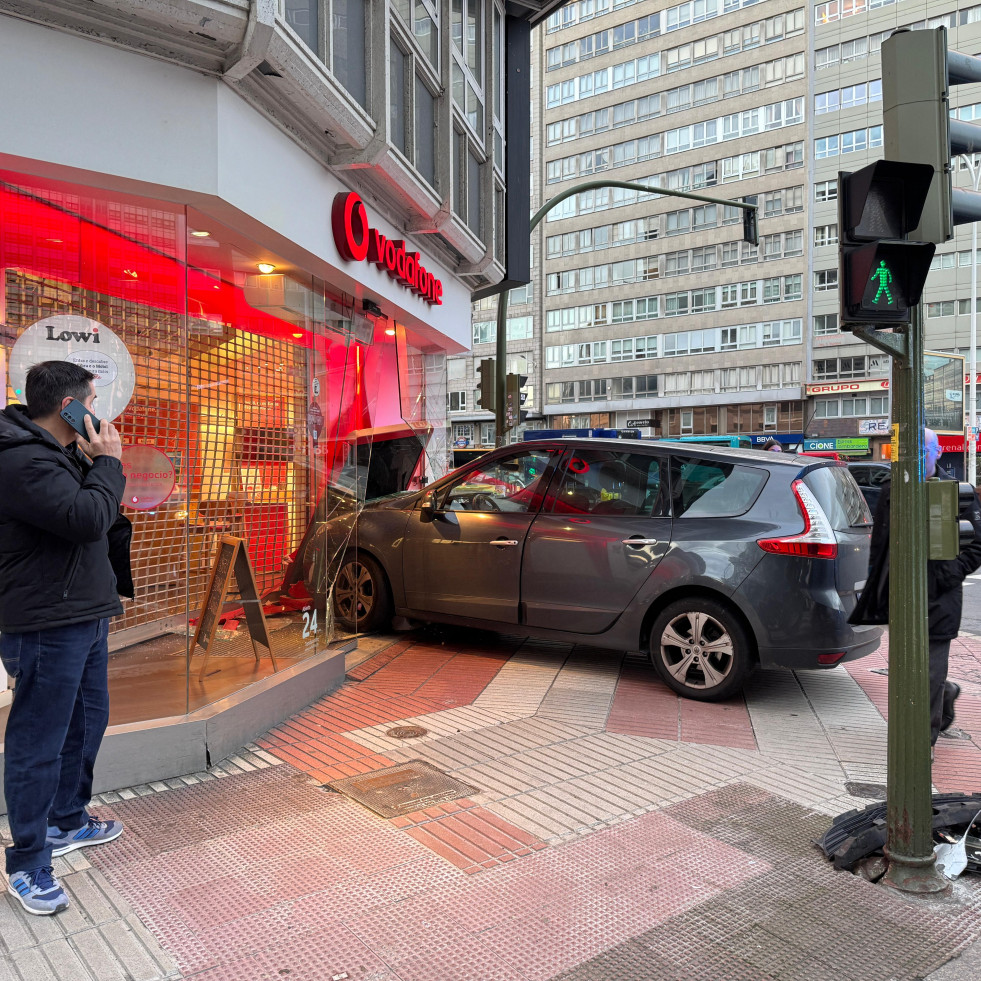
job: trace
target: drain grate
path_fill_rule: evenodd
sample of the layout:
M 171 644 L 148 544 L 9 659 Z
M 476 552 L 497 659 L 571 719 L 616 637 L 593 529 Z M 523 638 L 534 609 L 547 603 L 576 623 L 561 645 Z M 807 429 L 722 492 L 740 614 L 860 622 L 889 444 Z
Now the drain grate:
M 406 739 L 419 738 L 428 735 L 429 731 L 425 728 L 420 726 L 399 726 L 391 729 L 386 732 L 387 736 L 394 739 Z
M 846 782 L 845 787 L 847 793 L 851 796 L 858 798 L 873 800 L 885 800 L 887 790 L 886 786 L 878 783 L 854 782 Z
M 478 793 L 479 789 L 455 779 L 425 761 L 414 760 L 396 766 L 332 782 L 326 786 L 362 804 L 380 816 L 390 818 L 414 812 L 433 805 L 455 800 Z

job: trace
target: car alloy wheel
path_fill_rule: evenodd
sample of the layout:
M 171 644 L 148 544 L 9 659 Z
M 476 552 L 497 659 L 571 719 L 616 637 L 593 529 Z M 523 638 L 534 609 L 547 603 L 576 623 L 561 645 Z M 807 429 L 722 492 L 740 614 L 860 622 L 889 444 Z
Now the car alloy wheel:
M 345 629 L 351 631 L 372 631 L 383 629 L 390 618 L 390 603 L 387 582 L 379 565 L 369 557 L 352 554 L 342 563 L 333 588 L 334 609 L 337 622 Z
M 678 693 L 699 700 L 719 700 L 730 696 L 740 689 L 751 664 L 749 647 L 744 630 L 734 615 L 718 602 L 701 598 L 673 603 L 665 609 L 655 622 L 651 637 L 651 654 L 654 665 L 663 680 Z

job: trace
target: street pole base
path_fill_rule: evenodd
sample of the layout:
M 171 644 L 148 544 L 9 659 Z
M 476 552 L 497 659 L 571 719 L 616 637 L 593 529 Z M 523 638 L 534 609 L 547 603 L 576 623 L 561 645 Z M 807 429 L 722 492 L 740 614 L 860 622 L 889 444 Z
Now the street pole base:
M 892 855 L 888 848 L 884 849 L 888 863 L 888 868 L 880 884 L 904 893 L 916 895 L 930 895 L 945 894 L 951 892 L 951 884 L 936 868 L 935 856 L 931 853 L 928 857 L 919 857 Z

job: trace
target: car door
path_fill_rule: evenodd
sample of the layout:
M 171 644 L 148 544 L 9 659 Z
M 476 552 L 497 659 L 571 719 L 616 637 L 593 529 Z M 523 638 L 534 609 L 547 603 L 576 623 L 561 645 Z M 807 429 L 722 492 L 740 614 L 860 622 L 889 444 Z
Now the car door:
M 534 520 L 525 545 L 521 572 L 523 621 L 529 625 L 587 633 L 598 633 L 608 628 L 624 610 L 661 560 L 670 545 L 672 520 L 669 514 L 667 456 L 636 448 L 581 447 L 567 450 L 539 514 Z
M 548 445 L 490 454 L 447 483 L 436 488 L 428 498 L 431 508 L 419 507 L 410 513 L 403 544 L 403 576 L 407 606 L 415 611 L 487 620 L 508 624 L 517 624 L 522 552 L 528 529 L 541 505 L 542 493 L 551 474 L 550 464 L 558 453 Z

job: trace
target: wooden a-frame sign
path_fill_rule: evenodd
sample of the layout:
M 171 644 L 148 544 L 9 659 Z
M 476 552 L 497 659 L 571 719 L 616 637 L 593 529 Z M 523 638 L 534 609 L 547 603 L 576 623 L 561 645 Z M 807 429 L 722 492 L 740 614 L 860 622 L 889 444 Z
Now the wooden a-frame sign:
M 255 657 L 258 663 L 261 656 L 256 646 L 257 642 L 265 646 L 271 659 L 274 671 L 278 670 L 271 646 L 255 578 L 244 539 L 229 535 L 223 535 L 216 555 L 191 648 L 192 657 L 196 652 L 199 644 L 204 650 L 204 658 L 199 674 L 199 679 L 204 679 L 211 648 L 219 623 L 233 573 L 243 606 Z

